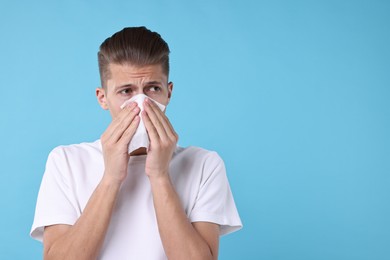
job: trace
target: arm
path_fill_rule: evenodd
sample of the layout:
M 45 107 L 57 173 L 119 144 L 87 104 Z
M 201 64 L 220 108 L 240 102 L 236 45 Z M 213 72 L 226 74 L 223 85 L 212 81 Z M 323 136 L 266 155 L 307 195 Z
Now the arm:
M 145 171 L 149 178 L 151 186 L 159 230 L 164 249 L 169 259 L 218 259 L 219 227 L 217 224 L 202 222 L 191 224 L 188 219 L 171 182 L 168 171 L 170 161 L 178 139 L 177 135 L 166 117 L 156 106 L 153 102 L 145 100 L 145 111 L 142 113 L 143 119 L 149 135 L 151 143 L 148 153 Z
M 192 224 L 190 223 L 177 195 L 168 177 L 163 177 L 159 178 L 149 177 L 151 183 L 155 210 L 156 212 L 159 230 L 165 251 L 169 259 L 218 259 L 219 230 L 219 226 L 213 223 L 199 222 Z
M 102 136 L 103 155 L 106 168 L 103 177 L 88 202 L 81 216 L 73 226 L 65 225 L 55 225 L 46 227 L 44 234 L 44 259 L 96 259 L 100 251 L 111 217 L 120 186 L 127 174 L 127 168 L 129 156 L 127 151 L 128 145 L 138 126 L 139 122 L 139 109 L 134 103 L 121 111 L 117 118 L 113 121 Z
M 102 180 L 99 184 L 88 202 L 84 212 L 73 226 L 67 225 L 55 225 L 46 227 L 44 233 L 44 259 L 96 259 L 100 250 L 110 219 L 120 185 L 120 183 L 110 180 L 104 176 Z

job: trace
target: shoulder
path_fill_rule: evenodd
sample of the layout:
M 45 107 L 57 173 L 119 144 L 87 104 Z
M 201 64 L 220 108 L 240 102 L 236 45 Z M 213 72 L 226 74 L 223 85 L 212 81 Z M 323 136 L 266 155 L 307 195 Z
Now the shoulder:
M 79 155 L 93 153 L 101 153 L 102 150 L 101 145 L 100 139 L 93 142 L 85 142 L 77 144 L 63 145 L 58 146 L 53 149 L 50 153 L 50 155 L 54 155 L 52 156 L 64 154 L 69 155 L 74 155 L 72 154 Z
M 213 151 L 205 149 L 200 147 L 192 146 L 186 147 L 182 147 L 178 146 L 174 154 L 174 157 L 181 158 L 190 158 L 193 160 L 201 160 L 218 161 L 222 161 L 222 159 L 216 151 Z
M 63 181 L 67 180 L 71 178 L 76 178 L 81 180 L 92 174 L 92 176 L 101 176 L 95 174 L 96 172 L 101 173 L 104 166 L 104 164 L 101 147 L 100 140 L 94 142 L 66 145 L 62 145 L 55 148 L 50 152 L 46 163 L 45 172 L 45 176 L 52 176 Z
M 101 144 L 100 140 L 96 140 L 95 142 L 85 142 L 77 144 L 65 145 L 61 145 L 54 148 L 50 153 L 48 157 L 48 161 L 70 161 L 81 160 L 83 161 L 92 159 L 102 155 L 102 151 Z
M 217 152 L 194 146 L 191 146 L 183 148 L 178 146 L 173 156 L 173 162 L 176 164 L 181 165 L 186 168 L 197 169 L 201 172 L 205 173 L 206 172 L 212 172 L 218 168 L 224 170 L 225 167 L 222 159 Z

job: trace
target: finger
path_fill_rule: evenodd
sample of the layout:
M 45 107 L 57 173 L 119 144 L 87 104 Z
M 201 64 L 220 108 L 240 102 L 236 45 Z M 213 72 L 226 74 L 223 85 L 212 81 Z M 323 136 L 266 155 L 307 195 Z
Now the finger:
M 145 110 L 141 113 L 144 124 L 150 139 L 151 143 L 153 143 L 159 139 L 159 136 L 156 129 L 153 124 L 147 112 Z
M 155 103 L 147 98 L 145 101 L 145 111 L 146 111 L 158 134 L 160 138 L 164 140 L 168 137 L 164 124 L 164 120 L 163 116 L 164 116 L 159 108 L 154 104 L 151 103 Z
M 147 105 L 149 104 L 151 108 L 157 117 L 159 121 L 163 127 L 166 134 L 170 139 L 176 138 L 177 135 L 172 126 L 169 120 L 165 114 L 152 100 L 148 99 L 147 100 Z
M 131 103 L 123 109 L 120 112 L 116 118 L 114 118 L 108 127 L 103 135 L 104 135 L 108 138 L 110 138 L 118 126 L 118 125 L 123 124 L 124 120 L 128 119 L 128 115 L 137 105 L 137 103 L 133 102 Z
M 132 109 L 134 110 L 128 111 L 123 111 L 124 113 L 120 115 L 121 117 L 119 123 L 116 123 L 115 127 L 112 132 L 111 137 L 110 136 L 111 141 L 116 142 L 121 138 L 123 134 L 130 125 L 134 119 L 139 113 L 140 111 L 139 107 L 136 107 Z
M 118 142 L 127 147 L 134 135 L 139 125 L 140 121 L 140 116 L 136 114 L 130 125 L 124 132 L 119 141 Z

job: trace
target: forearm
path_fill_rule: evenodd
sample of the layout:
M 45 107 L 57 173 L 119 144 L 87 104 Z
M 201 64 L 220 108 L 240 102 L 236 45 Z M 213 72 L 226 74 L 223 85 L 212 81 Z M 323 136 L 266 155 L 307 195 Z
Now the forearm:
M 64 234 L 59 237 L 51 244 L 49 248 L 45 248 L 45 259 L 96 259 L 103 243 L 104 239 L 110 220 L 120 186 L 120 183 L 103 177 L 103 178 L 93 193 L 82 214 L 75 224 L 68 229 Z
M 160 235 L 164 249 L 169 259 L 214 259 L 211 249 L 206 242 L 194 228 L 188 219 L 177 194 L 168 176 L 162 177 L 150 177 L 150 181 L 152 189 L 154 203 Z

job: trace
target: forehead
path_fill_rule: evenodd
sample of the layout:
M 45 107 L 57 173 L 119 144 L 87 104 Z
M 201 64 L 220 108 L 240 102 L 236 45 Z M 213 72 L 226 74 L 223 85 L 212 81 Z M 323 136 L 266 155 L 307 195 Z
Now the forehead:
M 153 81 L 157 82 L 166 83 L 168 79 L 162 69 L 162 65 L 158 64 L 154 65 L 139 66 L 135 66 L 130 64 L 115 64 L 111 63 L 109 66 L 110 73 L 110 77 L 107 81 L 107 87 L 114 87 L 122 85 L 129 85 L 127 84 L 136 85 L 141 85 L 146 82 Z
M 135 66 L 130 64 L 110 64 L 109 66 L 111 77 L 111 79 L 138 79 L 147 77 L 148 78 L 163 79 L 167 79 L 167 76 L 164 74 L 162 69 L 162 65 L 158 64 L 154 65 L 139 66 Z

